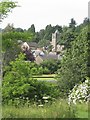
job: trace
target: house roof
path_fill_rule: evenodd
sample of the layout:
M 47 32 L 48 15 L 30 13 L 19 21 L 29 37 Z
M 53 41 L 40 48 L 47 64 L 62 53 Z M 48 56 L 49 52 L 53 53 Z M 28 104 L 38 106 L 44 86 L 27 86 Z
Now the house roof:
M 22 45 L 25 43 L 26 43 L 31 47 L 37 47 L 39 45 L 35 42 L 22 42 L 21 46 Z
M 27 42 L 28 45 L 32 47 L 37 47 L 39 45 L 35 42 Z
M 47 55 L 39 55 L 43 60 L 54 59 L 58 59 L 58 55 L 53 54 L 49 54 Z

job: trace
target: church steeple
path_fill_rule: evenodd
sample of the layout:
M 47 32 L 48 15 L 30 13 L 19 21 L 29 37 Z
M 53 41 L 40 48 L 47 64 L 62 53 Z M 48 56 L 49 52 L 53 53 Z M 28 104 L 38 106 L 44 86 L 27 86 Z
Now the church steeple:
M 57 51 L 57 42 L 60 37 L 60 34 L 58 30 L 56 30 L 55 33 L 52 33 L 52 44 L 53 48 L 52 51 L 55 52 Z

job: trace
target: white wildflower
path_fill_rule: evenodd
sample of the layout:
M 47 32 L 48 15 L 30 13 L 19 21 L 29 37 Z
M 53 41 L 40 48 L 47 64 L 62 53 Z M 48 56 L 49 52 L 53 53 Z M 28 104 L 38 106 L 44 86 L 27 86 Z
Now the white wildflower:
M 48 95 L 47 97 L 43 97 L 43 99 L 47 99 L 46 100 L 50 98 Z
M 68 102 L 70 105 L 71 102 L 75 104 L 76 104 L 77 101 L 81 103 L 86 101 L 88 95 L 88 91 L 90 88 L 88 85 L 88 80 L 85 81 L 85 82 L 79 85 L 75 85 L 73 89 L 72 88 L 72 92 L 71 90 L 70 93 L 68 97 Z
M 43 104 L 41 104 L 37 106 L 42 107 L 43 107 Z

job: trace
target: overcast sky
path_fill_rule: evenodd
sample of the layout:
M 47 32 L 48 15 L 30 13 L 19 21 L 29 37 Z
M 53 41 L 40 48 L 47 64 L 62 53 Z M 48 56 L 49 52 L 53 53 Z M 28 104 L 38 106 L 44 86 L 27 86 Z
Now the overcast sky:
M 20 27 L 24 29 L 28 29 L 31 25 L 32 24 L 34 24 L 37 32 L 38 31 L 41 29 L 44 29 L 46 25 L 51 24 L 52 26 L 55 25 L 68 25 L 70 23 L 70 19 L 73 18 L 76 20 L 77 24 L 78 24 L 82 23 L 84 18 L 88 16 L 88 1 L 90 0 L 11 0 L 14 1 L 18 1 L 18 4 L 22 7 L 18 7 L 13 9 L 12 13 L 9 13 L 9 16 L 3 20 L 1 27 L 3 28 L 9 23 L 14 23 L 14 27 Z

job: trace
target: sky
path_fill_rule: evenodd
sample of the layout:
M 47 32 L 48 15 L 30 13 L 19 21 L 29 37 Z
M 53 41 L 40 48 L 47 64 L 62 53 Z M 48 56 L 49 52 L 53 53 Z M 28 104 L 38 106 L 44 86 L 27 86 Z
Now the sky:
M 4 19 L 2 23 L 1 24 L 1 28 L 2 28 L 6 27 L 8 23 L 12 24 L 13 23 L 15 28 L 21 27 L 20 28 L 26 29 L 30 28 L 30 27 L 33 23 L 35 26 L 36 31 L 39 31 L 41 29 L 45 29 L 46 26 L 50 24 L 53 26 L 56 25 L 62 25 L 60 26 L 67 25 L 67 27 L 70 22 L 71 18 L 74 18 L 76 21 L 77 25 L 83 22 L 84 18 L 88 16 L 88 4 L 89 0 L 11 0 L 13 1 L 17 1 L 20 7 L 17 7 L 13 9 L 11 13 L 9 13 L 8 17 Z

